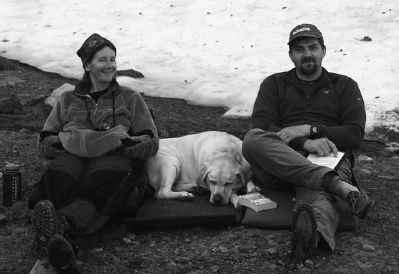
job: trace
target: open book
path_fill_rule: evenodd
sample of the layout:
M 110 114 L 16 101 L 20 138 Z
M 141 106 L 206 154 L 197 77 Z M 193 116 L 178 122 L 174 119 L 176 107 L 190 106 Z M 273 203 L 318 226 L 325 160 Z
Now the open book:
M 340 165 L 342 160 L 343 161 L 345 158 L 345 152 L 339 151 L 336 157 L 331 153 L 330 155 L 324 156 L 318 156 L 317 154 L 311 153 L 308 155 L 307 159 L 313 163 L 319 165 L 328 167 L 332 169 L 337 169 Z
M 239 205 L 245 206 L 251 208 L 255 211 L 258 212 L 263 210 L 272 209 L 277 207 L 277 203 L 271 200 L 260 193 L 248 193 L 250 194 L 240 195 L 238 201 Z

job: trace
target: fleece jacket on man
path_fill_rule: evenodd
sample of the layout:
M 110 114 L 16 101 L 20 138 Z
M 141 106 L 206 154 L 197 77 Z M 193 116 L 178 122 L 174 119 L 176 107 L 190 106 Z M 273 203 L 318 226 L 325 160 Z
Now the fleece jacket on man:
M 340 149 L 353 149 L 359 147 L 364 137 L 366 117 L 364 102 L 361 93 L 357 84 L 354 80 L 346 76 L 329 72 L 323 68 L 321 77 L 310 86 L 305 84 L 297 77 L 295 68 L 287 72 L 277 73 L 266 78 L 262 83 L 257 97 L 255 101 L 252 117 L 253 128 L 258 128 L 272 132 L 277 132 L 286 127 L 307 124 L 317 126 L 318 132 L 315 138 L 319 138 L 326 137 L 334 143 Z M 289 145 L 297 150 L 303 149 L 303 145 L 308 137 L 300 137 L 291 141 Z

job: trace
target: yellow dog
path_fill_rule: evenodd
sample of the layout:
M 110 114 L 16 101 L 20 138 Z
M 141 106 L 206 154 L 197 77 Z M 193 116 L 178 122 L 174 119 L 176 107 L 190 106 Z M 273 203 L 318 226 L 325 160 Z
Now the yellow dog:
M 158 153 L 147 161 L 147 171 L 150 183 L 155 188 L 157 198 L 162 199 L 195 199 L 194 193 L 198 193 L 204 188 L 210 191 L 210 202 L 214 204 L 226 204 L 230 201 L 236 208 L 238 205 L 238 197 L 236 193 L 241 190 L 245 192 L 254 192 L 260 189 L 253 184 L 251 168 L 249 164 L 242 155 L 242 141 L 238 138 L 225 132 L 213 131 L 198 133 L 175 138 L 161 139 Z

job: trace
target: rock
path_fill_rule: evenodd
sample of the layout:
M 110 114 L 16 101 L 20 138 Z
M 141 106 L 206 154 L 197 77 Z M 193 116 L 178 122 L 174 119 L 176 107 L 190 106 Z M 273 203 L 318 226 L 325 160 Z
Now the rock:
M 211 266 L 211 267 L 210 270 L 211 268 L 211 273 L 215 273 L 219 272 L 220 268 L 221 267 L 214 265 L 216 266 Z
M 372 174 L 372 172 L 368 169 L 363 169 L 365 168 L 359 170 L 360 172 L 368 175 Z
M 130 69 L 126 70 L 118 70 L 117 73 L 118 75 L 123 76 L 128 76 L 134 78 L 144 78 L 144 76 L 141 72 L 133 70 L 134 69 Z
M 364 244 L 363 246 L 363 250 L 368 251 L 375 251 L 375 247 L 369 244 Z
M 269 248 L 265 250 L 267 254 L 272 255 L 278 254 L 277 253 L 277 248 L 275 247 L 271 247 L 273 248 Z
M 15 94 L 0 94 L 0 113 L 9 114 L 15 113 L 22 112 L 23 107 L 19 100 Z
M 2 225 L 6 223 L 7 222 L 7 218 L 5 214 L 1 213 L 0 216 L 0 225 Z
M 219 249 L 222 253 L 224 253 L 228 252 L 228 249 L 226 247 L 222 246 L 220 246 Z
M 373 158 L 363 155 L 359 155 L 357 158 L 358 161 L 373 161 Z
M 17 77 L 13 76 L 8 76 L 0 75 L 0 87 L 11 87 L 11 88 L 16 86 L 17 84 L 24 83 L 25 81 Z
M 5 70 L 15 70 L 16 68 L 16 67 L 13 63 L 13 62 L 8 59 L 4 57 L 0 56 L 0 71 Z
M 35 264 L 29 273 L 30 274 L 57 274 L 57 273 L 50 263 L 49 263 L 47 259 L 43 259 L 45 260 L 37 260 Z
M 121 239 L 127 244 L 131 244 L 133 242 L 128 238 L 125 237 Z
M 207 250 L 206 250 L 200 255 L 200 259 L 205 260 L 205 261 L 209 259 L 211 256 L 210 252 Z
M 53 107 L 57 102 L 62 94 L 67 91 L 74 90 L 75 88 L 75 86 L 68 83 L 65 83 L 60 87 L 54 90 L 51 94 L 51 96 L 46 99 L 45 100 L 45 104 L 50 106 Z

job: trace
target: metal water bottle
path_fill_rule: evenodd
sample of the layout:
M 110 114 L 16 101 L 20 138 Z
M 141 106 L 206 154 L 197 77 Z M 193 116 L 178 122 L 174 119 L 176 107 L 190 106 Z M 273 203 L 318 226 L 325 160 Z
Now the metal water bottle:
M 14 205 L 17 201 L 21 200 L 22 185 L 21 178 L 21 173 L 19 170 L 19 164 L 8 163 L 4 165 L 3 174 L 3 207 L 10 207 Z

